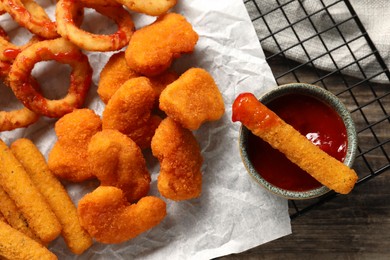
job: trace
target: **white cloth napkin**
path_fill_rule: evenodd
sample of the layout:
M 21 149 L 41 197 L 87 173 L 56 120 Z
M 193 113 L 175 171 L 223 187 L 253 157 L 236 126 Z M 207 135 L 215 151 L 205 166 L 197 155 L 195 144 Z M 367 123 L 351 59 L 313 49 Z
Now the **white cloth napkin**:
M 317 68 L 329 71 L 341 69 L 342 73 L 359 78 L 371 78 L 374 82 L 388 83 L 388 79 L 383 73 L 378 76 L 373 76 L 382 70 L 376 58 L 372 52 L 364 38 L 354 38 L 363 35 L 353 19 L 343 23 L 352 16 L 344 1 L 336 0 L 299 0 L 294 1 L 288 0 L 256 0 L 255 2 L 265 16 L 266 22 L 272 32 L 276 32 L 275 37 L 283 51 L 284 50 L 296 45 L 284 53 L 289 58 L 302 63 L 314 58 L 314 64 Z M 390 65 L 390 2 L 386 0 L 349 0 L 374 44 L 389 68 Z M 271 36 L 262 41 L 262 48 L 273 53 L 281 51 Z M 253 21 L 260 39 L 269 35 L 269 30 L 261 19 Z M 259 14 L 254 3 L 245 4 L 253 20 Z M 300 21 L 291 28 L 283 30 L 288 24 L 285 15 L 291 23 Z M 337 29 L 328 29 L 335 24 L 341 23 Z M 280 9 L 270 12 L 281 4 L 284 14 Z M 324 11 L 318 11 L 327 6 L 328 14 Z M 307 19 L 305 17 L 315 12 L 319 12 Z M 330 55 L 324 54 L 329 50 L 333 50 Z M 298 44 L 299 40 L 303 43 L 304 48 Z M 321 37 L 312 35 L 320 33 Z M 340 35 L 344 35 L 344 40 Z M 353 62 L 357 59 L 358 63 Z

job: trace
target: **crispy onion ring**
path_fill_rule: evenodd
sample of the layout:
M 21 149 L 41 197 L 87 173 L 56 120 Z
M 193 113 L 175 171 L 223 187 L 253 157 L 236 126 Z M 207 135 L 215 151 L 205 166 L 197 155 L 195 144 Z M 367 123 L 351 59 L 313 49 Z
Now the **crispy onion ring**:
M 35 112 L 45 116 L 57 118 L 62 116 L 78 108 L 83 104 L 91 83 L 92 77 L 92 69 L 88 61 L 87 56 L 82 53 L 79 48 L 63 38 L 59 38 L 54 40 L 47 40 L 36 43 L 23 50 L 16 58 L 12 66 L 8 77 L 10 85 L 15 95 L 26 107 Z M 65 64 L 69 64 L 72 68 L 71 75 L 71 80 L 67 95 L 63 98 L 58 100 L 48 100 L 29 83 L 29 78 L 34 65 L 38 62 L 52 60 Z
M 0 2 L 0 15 L 4 14 L 5 12 L 6 14 L 6 11 L 1 1 Z
M 9 13 L 14 20 L 22 26 L 26 28 L 34 34 L 44 38 L 49 39 L 55 38 L 59 36 L 56 30 L 56 23 L 50 20 L 45 11 L 42 7 L 32 0 L 0 0 L 2 4 L 4 9 Z
M 39 119 L 39 115 L 33 112 L 25 107 L 11 111 L 0 111 L 0 131 L 8 131 L 20 128 L 26 127 L 34 123 Z M 5 79 L 9 72 L 11 67 L 11 63 L 0 61 L 0 78 Z M 38 88 L 37 82 L 32 78 L 30 78 L 30 83 L 34 88 Z M 7 84 L 6 80 L 4 83 Z
M 178 0 L 156 0 L 152 1 L 140 0 L 118 0 L 116 1 L 124 5 L 131 10 L 137 12 L 142 13 L 153 16 L 159 16 L 165 13 L 174 6 L 176 5 L 177 1 Z
M 34 123 L 39 119 L 39 115 L 38 114 L 33 112 L 25 107 L 22 108 L 17 110 L 9 111 L 0 111 L 0 131 L 7 131 L 14 130 L 14 129 L 26 127 Z
M 111 1 L 108 1 L 108 5 L 105 6 L 94 4 L 90 0 L 86 1 L 81 1 L 77 3 L 73 0 L 58 0 L 56 11 L 56 17 L 58 28 L 58 33 L 63 37 L 74 43 L 76 45 L 85 50 L 92 51 L 113 51 L 118 50 L 127 45 L 135 29 L 131 16 L 121 5 L 110 6 Z M 118 29 L 116 33 L 109 35 L 99 35 L 90 33 L 79 28 L 74 22 L 74 18 L 79 9 L 85 8 L 83 7 L 93 8 L 99 13 L 115 21 L 118 27 Z
M 1 33 L 0 36 L 0 61 L 9 61 L 7 62 L 13 61 L 18 54 L 25 48 L 35 43 L 40 41 L 40 40 L 37 36 L 33 36 L 28 43 L 24 44 L 25 45 L 19 46 L 15 45 L 8 40 L 8 37 L 3 37 Z

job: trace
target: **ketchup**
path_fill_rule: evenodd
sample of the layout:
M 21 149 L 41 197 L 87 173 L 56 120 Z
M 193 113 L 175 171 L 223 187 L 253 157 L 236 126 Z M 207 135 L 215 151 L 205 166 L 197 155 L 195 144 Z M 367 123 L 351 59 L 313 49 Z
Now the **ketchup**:
M 318 146 L 327 153 L 340 161 L 344 160 L 346 155 L 347 139 L 346 128 L 338 114 L 330 107 L 324 103 L 310 96 L 299 94 L 289 94 L 273 100 L 266 106 L 273 111 L 282 119 L 308 138 L 313 143 Z M 249 132 L 247 150 L 249 158 L 257 171 L 267 181 L 272 184 L 284 189 L 294 191 L 305 191 L 321 187 L 321 184 L 307 173 L 287 159 L 284 154 L 274 149 L 266 142 Z

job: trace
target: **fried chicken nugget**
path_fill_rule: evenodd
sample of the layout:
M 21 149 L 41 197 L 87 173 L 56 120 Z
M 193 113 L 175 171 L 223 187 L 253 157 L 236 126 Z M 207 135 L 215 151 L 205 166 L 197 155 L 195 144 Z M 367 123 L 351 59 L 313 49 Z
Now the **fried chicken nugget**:
M 72 112 L 64 116 L 57 121 L 55 125 L 55 131 L 59 140 L 54 145 L 48 156 L 48 165 L 51 172 L 63 179 L 75 182 L 80 182 L 94 177 L 87 159 L 87 149 L 90 138 L 96 133 L 101 130 L 101 118 L 89 109 L 77 109 Z
M 30 227 L 43 243 L 47 243 L 55 239 L 61 233 L 61 225 L 45 199 L 31 180 L 24 168 L 17 159 L 12 152 L 4 142 L 0 140 L 0 184 L 5 191 L 15 203 L 20 211 L 26 219 Z
M 193 29 L 190 23 L 182 15 L 174 13 L 169 13 L 159 17 L 153 24 L 152 24 L 135 31 L 125 52 L 125 57 L 130 68 L 139 73 L 148 76 L 154 76 L 159 74 L 169 68 L 173 60 L 174 59 L 180 57 L 182 53 L 190 53 L 193 51 L 198 39 L 198 35 Z
M 29 237 L 0 220 L 0 256 L 4 257 L 7 259 L 18 259 L 41 260 L 53 260 L 58 258 L 45 247 Z
M 11 150 L 15 156 L 22 164 L 33 182 L 45 198 L 48 203 L 61 224 L 62 228 L 62 232 L 61 233 L 67 245 L 72 252 L 76 254 L 81 254 L 92 245 L 92 240 L 88 233 L 82 228 L 79 222 L 76 208 L 64 187 L 48 168 L 44 157 L 35 145 L 28 139 L 23 138 L 17 140 L 11 144 Z
M 115 187 L 105 186 L 99 186 L 96 190 L 86 195 L 79 201 L 78 208 L 78 212 L 81 223 L 86 230 L 99 242 L 108 244 L 115 243 L 120 243 L 131 239 L 152 228 L 160 223 L 166 215 L 166 203 L 158 197 L 151 196 L 143 197 L 135 204 L 129 204 L 126 199 L 124 194 L 121 189 Z
M 97 133 L 92 137 L 88 147 L 88 159 L 91 165 L 94 174 L 100 181 L 101 185 L 106 186 L 114 186 L 120 188 L 124 193 L 129 202 L 134 202 L 147 195 L 150 187 L 151 178 L 146 166 L 146 162 L 143 156 L 141 149 L 137 146 L 135 142 L 125 135 L 116 130 L 107 129 Z
M 149 81 L 146 77 L 138 77 L 127 81 L 118 89 L 109 101 L 103 112 L 102 121 L 103 129 L 115 129 L 128 136 L 142 149 L 150 147 L 151 139 L 155 131 L 161 120 L 159 117 L 151 114 L 152 109 L 156 99 L 155 93 Z
M 198 143 L 191 131 L 182 127 L 172 119 L 168 117 L 159 124 L 151 143 L 152 154 L 160 160 L 160 172 L 158 178 L 158 190 L 166 198 L 177 201 L 190 199 L 199 197 L 202 189 L 202 178 L 201 167 L 203 160 Z
M 181 75 L 178 80 L 168 85 L 163 91 L 160 96 L 160 109 L 164 111 L 169 116 L 186 128 L 191 130 L 195 130 L 199 128 L 204 121 L 212 121 L 220 119 L 224 113 L 224 104 L 222 96 L 211 75 L 205 70 L 198 68 L 191 68 Z
M 136 77 L 140 77 L 141 75 L 132 70 L 128 65 L 125 58 L 125 51 L 119 52 L 112 55 L 105 66 L 102 70 L 100 74 L 100 78 L 97 91 L 102 101 L 107 104 L 109 100 L 116 91 L 128 80 Z M 178 78 L 177 74 L 171 71 L 166 71 L 161 74 L 157 76 L 153 77 L 149 77 L 150 82 L 153 89 L 154 89 L 157 96 L 158 97 L 162 91 L 166 86 L 174 81 Z
M 105 66 L 100 73 L 100 77 L 97 92 L 103 102 L 107 104 L 112 95 L 118 90 L 120 86 L 128 80 L 136 77 L 141 76 L 131 69 L 127 64 L 124 51 L 123 52 L 119 52 L 112 55 Z

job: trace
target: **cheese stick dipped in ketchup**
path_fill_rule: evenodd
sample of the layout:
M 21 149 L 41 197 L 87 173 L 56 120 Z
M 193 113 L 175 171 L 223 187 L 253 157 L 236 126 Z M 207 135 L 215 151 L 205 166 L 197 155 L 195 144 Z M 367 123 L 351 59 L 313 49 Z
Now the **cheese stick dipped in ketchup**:
M 233 113 L 232 118 L 233 122 L 239 121 L 255 135 L 259 137 L 281 152 L 292 162 L 308 173 L 314 178 L 322 184 L 335 191 L 342 194 L 346 194 L 350 192 L 354 186 L 358 178 L 357 174 L 350 168 L 320 149 L 304 136 L 297 131 L 264 105 L 251 93 L 242 93 L 236 99 L 233 104 Z

